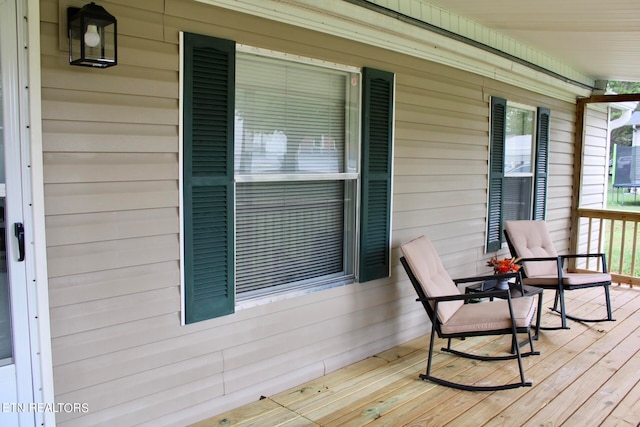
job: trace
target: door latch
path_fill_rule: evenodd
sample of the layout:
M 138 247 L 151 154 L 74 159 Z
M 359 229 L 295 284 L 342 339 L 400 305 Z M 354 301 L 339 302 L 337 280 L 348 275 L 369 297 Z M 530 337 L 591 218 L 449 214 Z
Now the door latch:
M 25 257 L 25 242 L 24 227 L 22 223 L 14 223 L 14 234 L 18 241 L 18 248 L 19 254 L 18 261 L 24 261 Z

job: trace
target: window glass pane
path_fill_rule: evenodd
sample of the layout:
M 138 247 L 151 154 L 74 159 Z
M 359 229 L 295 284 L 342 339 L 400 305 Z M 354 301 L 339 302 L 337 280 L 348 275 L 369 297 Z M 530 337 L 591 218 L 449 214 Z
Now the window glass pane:
M 527 220 L 531 219 L 532 205 L 532 177 L 522 176 L 520 177 L 509 177 L 505 178 L 505 184 L 503 200 L 503 212 L 504 220 Z
M 533 170 L 533 156 L 535 121 L 535 111 L 524 108 L 516 107 L 507 105 L 507 115 L 506 132 L 504 174 L 532 174 Z
M 309 181 L 305 182 L 270 182 L 238 183 L 236 206 L 236 291 L 239 300 L 284 290 L 318 284 L 321 279 L 332 279 L 344 277 L 352 273 L 344 261 L 349 258 L 345 251 L 345 223 L 353 224 L 353 217 L 345 218 L 345 200 L 352 191 L 348 188 L 355 184 L 350 181 Z
M 268 174 L 340 173 L 345 171 L 345 155 L 352 156 L 347 139 L 353 137 L 347 130 L 347 123 L 351 124 L 357 103 L 357 76 L 349 72 L 239 52 L 237 56 L 236 82 L 235 153 L 235 172 L 243 175 Z

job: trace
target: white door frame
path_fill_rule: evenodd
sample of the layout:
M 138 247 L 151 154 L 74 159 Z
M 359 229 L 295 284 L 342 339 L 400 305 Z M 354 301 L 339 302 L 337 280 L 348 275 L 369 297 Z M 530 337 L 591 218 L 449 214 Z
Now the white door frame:
M 19 74 L 17 13 L 15 0 L 0 0 L 0 62 L 2 69 L 3 132 L 4 136 L 3 157 L 3 165 L 6 185 L 0 186 L 0 197 L 5 198 L 4 223 L 6 242 L 6 262 L 11 320 L 12 352 L 12 363 L 1 368 L 3 380 L 3 403 L 17 404 L 34 402 L 31 353 L 26 270 L 26 262 L 18 260 L 18 246 L 12 232 L 13 224 L 24 223 L 24 206 L 22 194 L 22 172 L 23 166 L 22 153 L 21 116 L 20 81 Z M 2 406 L 2 421 L 23 426 L 33 426 L 35 422 L 35 413 L 28 411 L 19 411 L 17 406 Z
M 16 167 L 22 179 L 23 220 L 25 231 L 25 287 L 22 298 L 26 299 L 28 316 L 21 332 L 29 335 L 28 345 L 20 349 L 16 357 L 16 364 L 29 363 L 30 367 L 28 375 L 32 385 L 31 390 L 19 390 L 18 401 L 39 404 L 36 408 L 51 408 L 54 400 L 48 291 L 44 210 L 44 188 L 41 114 L 40 41 L 40 0 L 0 0 L 0 3 L 9 2 L 15 5 L 15 20 L 16 36 L 13 48 L 17 60 L 12 68 L 17 83 L 11 97 L 19 107 L 15 109 L 16 138 L 20 141 L 19 161 Z M 32 411 L 20 419 L 21 425 L 55 426 L 55 411 L 45 409 Z M 15 238 L 7 240 L 8 252 L 16 251 Z M 2 49 L 12 49 L 3 44 Z M 7 185 L 7 192 L 11 191 Z M 13 227 L 13 223 L 6 226 Z

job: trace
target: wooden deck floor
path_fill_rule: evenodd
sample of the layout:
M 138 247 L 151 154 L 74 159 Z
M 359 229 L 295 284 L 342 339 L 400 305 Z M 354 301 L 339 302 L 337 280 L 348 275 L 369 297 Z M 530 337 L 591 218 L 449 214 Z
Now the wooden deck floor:
M 474 392 L 460 391 L 419 380 L 417 376 L 425 370 L 428 335 L 394 348 L 303 385 L 198 423 L 196 427 L 234 426 L 479 426 L 638 426 L 640 418 L 640 290 L 613 286 L 611 290 L 615 322 L 585 324 L 570 322 L 570 330 L 542 331 L 536 347 L 542 355 L 524 359 L 526 377 L 534 386 L 498 392 Z M 513 381 L 518 376 L 516 362 L 480 362 L 461 359 L 447 353 L 438 353 L 434 359 L 434 375 L 471 382 Z M 598 289 L 567 292 L 568 304 L 574 314 L 585 316 L 604 314 L 602 291 Z M 509 346 L 506 337 L 474 338 L 455 342 L 455 347 L 494 352 Z M 545 309 L 542 325 L 556 324 L 560 319 Z M 545 308 L 552 302 L 553 292 L 545 291 Z M 445 341 L 436 340 L 436 348 L 440 348 Z

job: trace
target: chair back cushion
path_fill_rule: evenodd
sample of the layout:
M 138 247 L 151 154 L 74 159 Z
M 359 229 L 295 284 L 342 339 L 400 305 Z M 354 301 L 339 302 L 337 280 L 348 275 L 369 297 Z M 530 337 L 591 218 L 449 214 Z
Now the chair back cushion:
M 558 257 L 545 221 L 537 220 L 519 220 L 517 221 L 505 221 L 504 225 L 505 229 L 508 234 L 510 242 L 516 252 L 512 256 L 523 258 L 548 257 Z M 548 262 L 525 262 L 523 265 L 524 271 L 527 277 L 532 278 L 538 276 L 547 276 L 551 275 L 557 277 L 557 262 L 550 261 Z
M 431 241 L 423 235 L 401 245 L 401 249 L 406 260 L 410 267 L 412 272 L 418 281 L 423 291 L 427 297 L 434 297 L 460 294 L 459 290 L 445 269 L 437 252 Z M 442 302 L 438 304 L 438 320 L 442 323 L 446 323 L 449 318 L 463 305 L 463 300 Z

